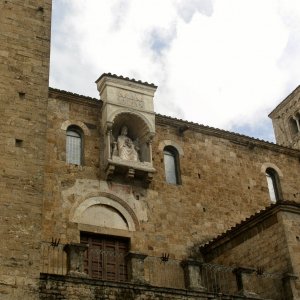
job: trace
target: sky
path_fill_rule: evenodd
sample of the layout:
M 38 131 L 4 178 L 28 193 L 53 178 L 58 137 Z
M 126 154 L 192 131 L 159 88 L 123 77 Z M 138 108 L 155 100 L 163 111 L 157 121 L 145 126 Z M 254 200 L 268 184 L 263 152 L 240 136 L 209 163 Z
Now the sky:
M 300 0 L 108 0 L 53 0 L 52 15 L 52 36 L 50 70 L 50 86 L 99 99 L 95 81 L 102 73 L 111 73 L 152 83 L 158 86 L 154 99 L 155 111 L 161 114 L 231 131 L 274 142 L 272 123 L 268 115 L 278 104 L 300 84 Z

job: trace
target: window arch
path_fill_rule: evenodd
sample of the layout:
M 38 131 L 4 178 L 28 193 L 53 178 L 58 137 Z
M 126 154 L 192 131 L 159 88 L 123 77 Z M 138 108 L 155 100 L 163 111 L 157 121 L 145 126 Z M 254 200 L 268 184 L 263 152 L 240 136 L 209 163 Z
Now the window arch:
M 82 130 L 76 126 L 70 126 L 67 128 L 66 135 L 66 162 L 72 164 L 80 165 L 82 164 L 83 152 L 83 147 Z
M 289 124 L 292 137 L 293 137 L 298 134 L 300 133 L 300 113 L 298 112 L 296 113 L 292 116 L 289 119 Z
M 181 184 L 180 173 L 179 159 L 179 155 L 177 149 L 174 147 L 170 146 L 166 146 L 163 151 L 164 155 L 164 163 L 165 171 L 166 181 L 171 184 Z
M 296 119 L 292 117 L 290 117 L 289 122 L 291 132 L 292 136 L 296 135 L 298 132 L 299 131 L 298 128 Z
M 279 177 L 276 171 L 272 168 L 267 168 L 265 172 L 266 177 L 268 186 L 270 199 L 272 203 L 274 203 L 278 201 L 282 198 L 281 195 L 281 190 L 280 186 Z

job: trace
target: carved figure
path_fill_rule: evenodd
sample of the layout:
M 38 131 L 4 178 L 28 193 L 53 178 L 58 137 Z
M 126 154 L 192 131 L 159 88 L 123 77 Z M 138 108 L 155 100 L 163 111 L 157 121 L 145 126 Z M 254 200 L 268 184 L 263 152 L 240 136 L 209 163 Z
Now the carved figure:
M 118 150 L 119 156 L 121 159 L 131 161 L 139 161 L 138 150 L 139 150 L 138 145 L 137 146 L 138 141 L 133 142 L 127 135 L 128 134 L 128 130 L 127 126 L 123 126 L 121 130 L 121 134 L 118 136 L 117 143 Z

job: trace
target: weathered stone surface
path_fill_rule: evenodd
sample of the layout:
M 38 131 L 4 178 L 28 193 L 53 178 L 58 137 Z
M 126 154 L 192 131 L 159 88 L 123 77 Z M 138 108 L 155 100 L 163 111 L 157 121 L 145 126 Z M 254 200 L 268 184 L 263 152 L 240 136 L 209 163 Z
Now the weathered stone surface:
M 216 299 L 216 294 L 197 291 L 189 291 L 182 289 L 170 289 L 147 286 L 149 285 L 122 283 L 104 282 L 88 279 L 80 279 L 69 277 L 60 277 L 60 276 L 41 274 L 40 299 L 49 299 L 80 300 L 85 299 L 94 300 L 105 300 L 156 300 L 201 300 Z M 255 299 L 255 298 L 244 296 L 227 296 L 223 295 L 222 299 Z
M 278 144 L 297 149 L 300 149 L 300 95 L 300 88 L 299 86 L 287 97 L 271 112 L 269 116 L 272 119 L 276 140 Z
M 269 208 L 237 226 L 230 231 L 200 248 L 205 261 L 216 264 L 231 266 L 236 266 L 235 272 L 237 276 L 238 289 L 243 294 L 256 296 L 255 294 L 269 299 L 295 299 L 299 298 L 299 280 L 298 276 L 299 272 L 299 238 L 298 233 L 300 218 L 300 205 L 295 203 L 284 202 Z
M 0 148 L 1 155 L 0 160 L 0 234 L 1 238 L 0 261 L 0 299 L 36 299 L 40 265 L 40 250 L 44 175 L 44 167 L 46 143 L 46 134 L 49 64 L 51 0 L 37 1 L 17 1 L 0 1 L 0 133 L 1 137 Z
M 135 267 L 139 277 L 143 276 L 148 285 L 182 289 L 178 293 L 164 290 L 139 292 L 131 286 L 119 290 L 117 285 L 103 287 L 99 282 L 91 287 L 83 279 L 77 278 L 76 284 L 63 278 L 48 281 L 42 277 L 41 297 L 52 299 L 123 299 L 201 299 L 202 295 L 184 291 L 184 274 L 180 262 L 196 253 L 199 245 L 209 240 L 249 216 L 270 204 L 265 169 L 271 166 L 278 171 L 283 198 L 300 202 L 299 151 L 223 131 L 154 114 L 152 99 L 155 87 L 151 85 L 123 79 L 122 87 L 108 89 L 103 94 L 119 92 L 112 96 L 129 115 L 118 119 L 119 125 L 130 121 L 133 129 L 137 119 L 129 118 L 137 105 L 142 116 L 143 109 L 148 110 L 146 118 L 151 125 L 147 130 L 136 129 L 142 133 L 145 162 L 152 168 L 125 168 L 120 163 L 115 174 L 116 167 L 107 168 L 107 131 L 103 124 L 114 122 L 114 118 L 103 119 L 103 102 L 96 99 L 48 88 L 49 64 L 51 0 L 16 1 L 0 1 L 0 165 L 0 234 L 1 238 L 0 261 L 0 299 L 37 299 L 40 270 L 47 255 L 41 259 L 41 244 L 46 242 L 54 254 L 58 245 L 51 245 L 51 241 L 62 244 L 80 243 L 80 232 L 85 232 L 130 238 L 130 251 L 147 254 L 144 261 Z M 298 218 L 289 214 L 283 214 L 260 234 L 253 237 L 256 246 L 251 248 L 247 242 L 240 244 L 238 253 L 218 258 L 220 263 L 243 263 L 247 265 L 258 261 L 277 272 L 284 270 L 291 271 L 285 267 L 293 264 L 293 273 L 300 273 Z M 66 130 L 72 125 L 81 128 L 83 145 L 82 165 L 66 164 Z M 178 185 L 168 184 L 165 179 L 163 150 L 166 145 L 175 147 L 178 151 L 180 180 Z M 287 125 L 283 120 L 284 131 L 280 131 L 280 123 L 299 103 L 296 89 L 288 108 L 288 114 L 283 113 L 274 126 L 279 143 L 300 149 L 288 136 Z M 159 259 L 163 254 L 171 258 L 174 264 L 163 264 Z M 300 290 L 299 281 L 289 282 L 291 289 Z M 143 90 L 130 91 L 133 87 L 140 89 L 142 85 L 149 86 Z M 49 259 L 46 266 L 53 266 L 57 261 Z M 140 107 L 142 99 L 146 103 L 144 108 Z M 112 82 L 121 82 L 114 76 Z M 205 294 L 203 299 L 214 297 Z M 191 285 L 196 286 L 199 278 Z M 61 262 L 67 261 L 64 255 Z M 194 268 L 191 273 L 198 274 Z

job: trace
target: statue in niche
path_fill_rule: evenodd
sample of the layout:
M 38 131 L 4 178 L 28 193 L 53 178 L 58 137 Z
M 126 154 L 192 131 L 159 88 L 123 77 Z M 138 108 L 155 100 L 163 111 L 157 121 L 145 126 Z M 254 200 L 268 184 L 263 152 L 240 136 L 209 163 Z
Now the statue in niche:
M 131 161 L 133 161 L 140 162 L 138 153 L 139 149 L 138 144 L 138 140 L 134 141 L 134 142 L 127 136 L 128 132 L 128 127 L 123 125 L 121 129 L 121 133 L 118 137 L 117 142 L 118 153 L 120 158 L 124 160 Z

